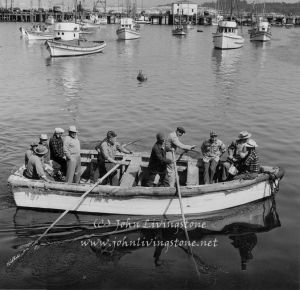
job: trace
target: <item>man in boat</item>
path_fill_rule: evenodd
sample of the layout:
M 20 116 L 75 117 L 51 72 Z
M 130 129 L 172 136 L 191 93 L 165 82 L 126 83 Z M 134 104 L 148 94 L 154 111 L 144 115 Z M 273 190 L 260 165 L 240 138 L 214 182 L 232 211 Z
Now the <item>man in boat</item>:
M 243 164 L 242 163 L 241 169 L 238 175 L 235 176 L 234 179 L 253 179 L 257 177 L 259 173 L 260 169 L 260 163 L 258 155 L 256 149 L 258 146 L 256 142 L 254 140 L 250 139 L 245 145 L 246 148 L 248 153 Z
M 45 146 L 47 149 L 48 150 L 44 157 L 44 159 L 43 157 L 45 163 L 49 163 L 50 159 L 50 155 L 48 142 L 48 138 L 47 134 L 41 134 L 39 144 Z
M 219 163 L 220 157 L 224 154 L 226 150 L 226 146 L 225 145 L 221 140 L 217 139 L 217 135 L 218 136 L 216 132 L 212 131 L 211 133 L 210 131 L 210 138 L 202 143 L 201 149 L 203 157 L 204 170 L 203 175 L 205 185 L 206 184 L 211 184 L 213 183 L 216 170 L 217 166 Z
M 48 153 L 48 149 L 44 146 L 39 144 L 40 145 L 33 147 L 34 154 L 31 155 L 29 159 L 27 164 L 26 169 L 24 172 L 24 176 L 30 179 L 41 179 L 46 181 L 50 181 L 49 180 L 46 176 L 46 172 L 44 171 L 44 167 L 43 156 Z
M 34 148 L 39 145 L 38 144 L 37 142 L 32 142 L 29 149 L 25 152 L 25 166 L 27 166 L 29 159 L 34 153 Z
M 100 179 L 103 176 L 117 164 L 124 164 L 124 162 L 115 160 L 115 156 L 117 151 L 122 152 L 128 154 L 132 154 L 132 152 L 121 146 L 117 141 L 117 134 L 113 131 L 108 131 L 106 138 L 99 143 L 94 149 L 98 152 L 98 165 L 99 175 Z M 108 183 L 115 186 L 119 185 L 119 180 L 118 171 L 114 171 L 108 178 Z
M 63 147 L 64 154 L 66 157 L 67 163 L 66 182 L 71 183 L 79 183 L 81 174 L 81 168 L 80 147 L 80 142 L 77 135 L 77 130 L 75 126 L 70 126 L 69 129 L 69 135 L 65 137 Z
M 176 131 L 170 133 L 167 138 L 165 143 L 166 151 L 166 158 L 170 160 L 173 160 L 172 150 L 173 148 L 175 153 L 178 147 L 179 148 L 185 150 L 190 150 L 194 149 L 197 145 L 186 145 L 180 142 L 179 138 L 184 134 L 186 133 L 185 129 L 182 127 L 177 127 Z M 175 168 L 173 162 L 169 164 L 167 164 L 167 170 L 169 182 L 170 186 L 173 187 L 175 186 Z
M 148 170 L 149 174 L 147 179 L 145 183 L 145 185 L 149 187 L 153 187 L 154 186 L 154 182 L 156 175 L 159 175 L 160 179 L 159 180 L 159 186 L 169 187 L 169 183 L 167 171 L 167 165 L 172 163 L 172 159 L 167 159 L 166 156 L 165 145 L 164 147 L 165 141 L 165 135 L 162 133 L 158 133 L 156 136 L 157 141 L 154 145 L 152 149 L 148 167 Z
M 50 158 L 52 161 L 52 166 L 54 170 L 53 174 L 58 180 L 62 180 L 64 175 L 66 175 L 67 165 L 66 158 L 64 154 L 63 141 L 62 134 L 63 136 L 64 130 L 65 129 L 59 128 L 55 128 L 53 136 L 50 138 L 49 143 L 50 154 Z
M 245 145 L 248 141 L 252 135 L 248 132 L 247 131 L 243 131 L 241 132 L 240 132 L 237 139 L 231 143 L 231 144 L 228 148 L 228 156 L 227 160 L 223 163 L 222 176 L 222 181 L 224 181 L 229 180 L 233 178 L 233 176 L 237 174 L 237 172 L 241 170 L 243 166 L 243 163 L 248 153 L 248 152 Z

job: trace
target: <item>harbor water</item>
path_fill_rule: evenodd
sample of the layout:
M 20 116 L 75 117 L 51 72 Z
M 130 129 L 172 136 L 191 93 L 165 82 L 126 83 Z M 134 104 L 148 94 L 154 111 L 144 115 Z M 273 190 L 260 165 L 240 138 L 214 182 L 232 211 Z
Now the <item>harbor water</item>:
M 299 212 L 300 116 L 300 28 L 272 28 L 272 41 L 267 43 L 250 43 L 246 26 L 242 32 L 245 38 L 244 48 L 222 51 L 213 49 L 212 37 L 215 27 L 199 27 L 190 30 L 185 38 L 172 36 L 170 26 L 158 25 L 141 26 L 141 39 L 128 41 L 117 41 L 115 24 L 104 26 L 93 34 L 87 35 L 89 39 L 105 40 L 108 44 L 102 53 L 83 57 L 50 58 L 43 41 L 29 42 L 20 37 L 19 23 L 0 23 L 0 277 L 0 289 L 245 289 L 299 289 Z M 263 164 L 283 167 L 286 173 L 280 184 L 280 189 L 269 208 L 269 200 L 224 214 L 224 218 L 204 219 L 208 227 L 214 227 L 222 222 L 227 226 L 227 232 L 196 231 L 189 236 L 198 243 L 192 247 L 193 255 L 188 255 L 187 248 L 172 245 L 160 248 L 153 245 L 121 246 L 104 251 L 83 243 L 94 235 L 95 221 L 104 217 L 68 214 L 37 249 L 31 249 L 9 268 L 6 263 L 29 242 L 35 240 L 61 213 L 17 209 L 7 184 L 8 176 L 23 163 L 25 151 L 31 142 L 38 139 L 41 133 L 52 135 L 55 127 L 67 128 L 71 125 L 77 125 L 82 148 L 93 149 L 96 143 L 104 138 L 108 130 L 116 130 L 120 142 L 125 143 L 140 138 L 145 138 L 129 147 L 133 151 L 149 151 L 155 142 L 155 134 L 160 131 L 169 132 L 182 125 L 186 130 L 182 142 L 200 146 L 213 129 L 227 146 L 243 130 L 249 131 L 257 143 L 260 159 Z M 182 227 L 172 233 L 161 231 L 153 225 L 149 232 L 134 231 L 109 237 L 116 240 L 127 238 L 132 240 L 158 238 L 168 242 L 171 238 L 185 239 Z M 141 84 L 136 78 L 140 69 L 148 78 Z M 248 245 L 248 253 L 244 253 L 242 245 Z

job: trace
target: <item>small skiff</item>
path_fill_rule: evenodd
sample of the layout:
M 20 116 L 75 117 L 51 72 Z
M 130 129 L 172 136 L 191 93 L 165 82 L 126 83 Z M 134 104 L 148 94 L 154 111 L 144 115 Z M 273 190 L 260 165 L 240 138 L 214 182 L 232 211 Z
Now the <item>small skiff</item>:
M 142 181 L 147 172 L 149 153 L 137 153 L 129 155 L 118 155 L 117 158 L 125 160 L 126 164 L 119 170 L 120 180 L 120 186 L 100 185 L 96 186 L 76 208 L 77 212 L 129 215 L 150 215 L 157 216 L 182 215 L 176 187 L 142 187 Z M 279 186 L 279 182 L 284 174 L 283 169 L 276 167 L 262 167 L 262 171 L 257 178 L 249 180 L 236 180 L 206 185 L 200 184 L 198 161 L 188 156 L 183 156 L 177 163 L 184 214 L 188 215 L 213 213 L 218 211 L 235 207 L 272 196 Z M 7 179 L 11 188 L 15 202 L 18 207 L 58 210 L 65 210 L 70 209 L 76 205 L 81 196 L 93 186 L 90 179 L 97 166 L 96 160 L 97 152 L 93 150 L 81 150 L 82 178 L 80 184 L 70 184 L 62 182 L 35 180 L 24 178 L 23 173 L 26 166 L 22 166 Z

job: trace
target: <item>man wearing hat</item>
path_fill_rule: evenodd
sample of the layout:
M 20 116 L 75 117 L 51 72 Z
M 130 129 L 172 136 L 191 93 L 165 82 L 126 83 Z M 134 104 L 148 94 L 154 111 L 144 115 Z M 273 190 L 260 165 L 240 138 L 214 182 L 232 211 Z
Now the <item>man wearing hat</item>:
M 169 184 L 167 172 L 167 165 L 172 163 L 172 160 L 166 158 L 166 152 L 164 146 L 165 141 L 165 137 L 164 133 L 158 133 L 156 136 L 157 141 L 154 145 L 152 149 L 148 167 L 149 174 L 145 183 L 146 186 L 152 187 L 154 186 L 154 182 L 156 175 L 159 175 L 160 179 L 159 180 L 159 186 L 169 187 Z
M 248 153 L 242 166 L 239 172 L 239 175 L 235 176 L 234 179 L 252 179 L 256 178 L 259 173 L 260 167 L 260 163 L 258 155 L 256 149 L 258 146 L 256 142 L 250 138 L 245 145 L 245 147 Z
M 38 144 L 37 142 L 32 142 L 29 149 L 25 152 L 25 166 L 27 166 L 29 159 L 31 156 L 32 155 L 34 154 L 34 148 L 39 145 Z
M 63 148 L 64 154 L 66 157 L 67 163 L 66 182 L 71 183 L 79 183 L 81 175 L 81 168 L 80 147 L 80 142 L 77 135 L 77 130 L 75 126 L 70 126 L 69 129 L 69 135 L 65 137 Z
M 122 152 L 127 154 L 131 154 L 132 152 L 121 146 L 117 141 L 117 134 L 113 131 L 108 131 L 107 134 L 106 138 L 103 139 L 95 148 L 98 153 L 98 163 L 99 175 L 100 179 L 103 176 L 111 169 L 117 164 L 124 164 L 124 162 L 115 160 L 115 156 L 117 151 Z M 107 178 L 110 185 L 119 185 L 119 179 L 118 172 L 117 170 L 114 172 Z
M 243 131 L 241 132 L 240 132 L 237 139 L 231 143 L 231 144 L 228 148 L 228 156 L 227 161 L 223 163 L 223 167 L 222 178 L 223 181 L 226 181 L 227 179 L 232 177 L 229 172 L 230 167 L 233 166 L 239 171 L 243 168 L 243 163 L 248 153 L 247 149 L 246 149 L 245 145 L 248 141 L 252 135 L 248 132 L 247 131 Z
M 210 131 L 210 138 L 202 143 L 201 149 L 203 157 L 204 169 L 203 178 L 204 176 L 204 183 L 207 184 L 211 184 L 213 183 L 216 170 L 218 164 L 221 156 L 223 155 L 226 150 L 226 146 L 225 145 L 221 140 L 217 139 L 217 135 L 218 136 L 216 132 L 212 131 L 211 133 Z
M 50 155 L 48 142 L 48 138 L 47 134 L 41 134 L 40 136 L 40 140 L 38 144 L 42 145 L 46 147 L 48 151 L 44 156 L 43 159 L 45 163 L 49 163 L 50 159 Z
M 53 162 L 54 175 L 60 180 L 62 179 L 62 175 L 66 176 L 67 164 L 64 153 L 62 136 L 64 132 L 65 131 L 61 128 L 55 128 L 53 136 L 50 138 L 49 143 L 50 154 L 50 158 Z
M 43 157 L 44 155 L 48 153 L 48 149 L 43 145 L 39 144 L 40 145 L 33 147 L 34 154 L 31 155 L 29 159 L 27 164 L 26 169 L 24 172 L 24 176 L 31 179 L 42 179 L 46 181 L 49 181 L 44 170 Z
M 185 129 L 182 127 L 177 127 L 176 131 L 171 132 L 168 136 L 165 143 L 166 151 L 166 158 L 170 160 L 173 160 L 172 149 L 175 153 L 177 149 L 178 148 L 185 150 L 191 150 L 195 148 L 197 146 L 193 145 L 186 145 L 180 142 L 179 138 L 184 134 L 186 133 Z M 175 186 L 175 168 L 173 162 L 167 165 L 167 170 L 169 182 L 170 186 L 173 187 Z

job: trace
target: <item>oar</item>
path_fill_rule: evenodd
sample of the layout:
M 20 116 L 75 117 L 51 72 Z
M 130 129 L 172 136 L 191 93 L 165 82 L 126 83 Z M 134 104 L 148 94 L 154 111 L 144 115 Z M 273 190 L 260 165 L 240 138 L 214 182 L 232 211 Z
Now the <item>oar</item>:
M 85 198 L 97 185 L 101 184 L 104 179 L 106 178 L 118 168 L 121 164 L 117 164 L 102 177 L 88 190 L 84 193 L 76 203 L 75 205 L 68 209 L 63 212 L 46 230 L 41 236 L 34 241 L 29 244 L 22 252 L 14 256 L 7 262 L 7 266 L 9 266 L 18 259 L 22 257 L 30 248 L 38 244 L 39 241 L 49 232 L 52 227 L 66 215 L 69 211 L 73 211 L 76 210 Z
M 188 243 L 188 245 L 190 245 L 189 235 L 188 234 L 187 230 L 185 217 L 183 209 L 181 193 L 180 185 L 179 183 L 179 179 L 178 175 L 176 162 L 174 150 L 172 150 L 173 160 L 175 172 L 175 177 L 177 185 L 177 189 L 179 200 L 181 212 L 184 228 L 186 239 Z M 190 246 L 189 246 L 189 251 L 191 255 L 192 253 L 192 251 Z

